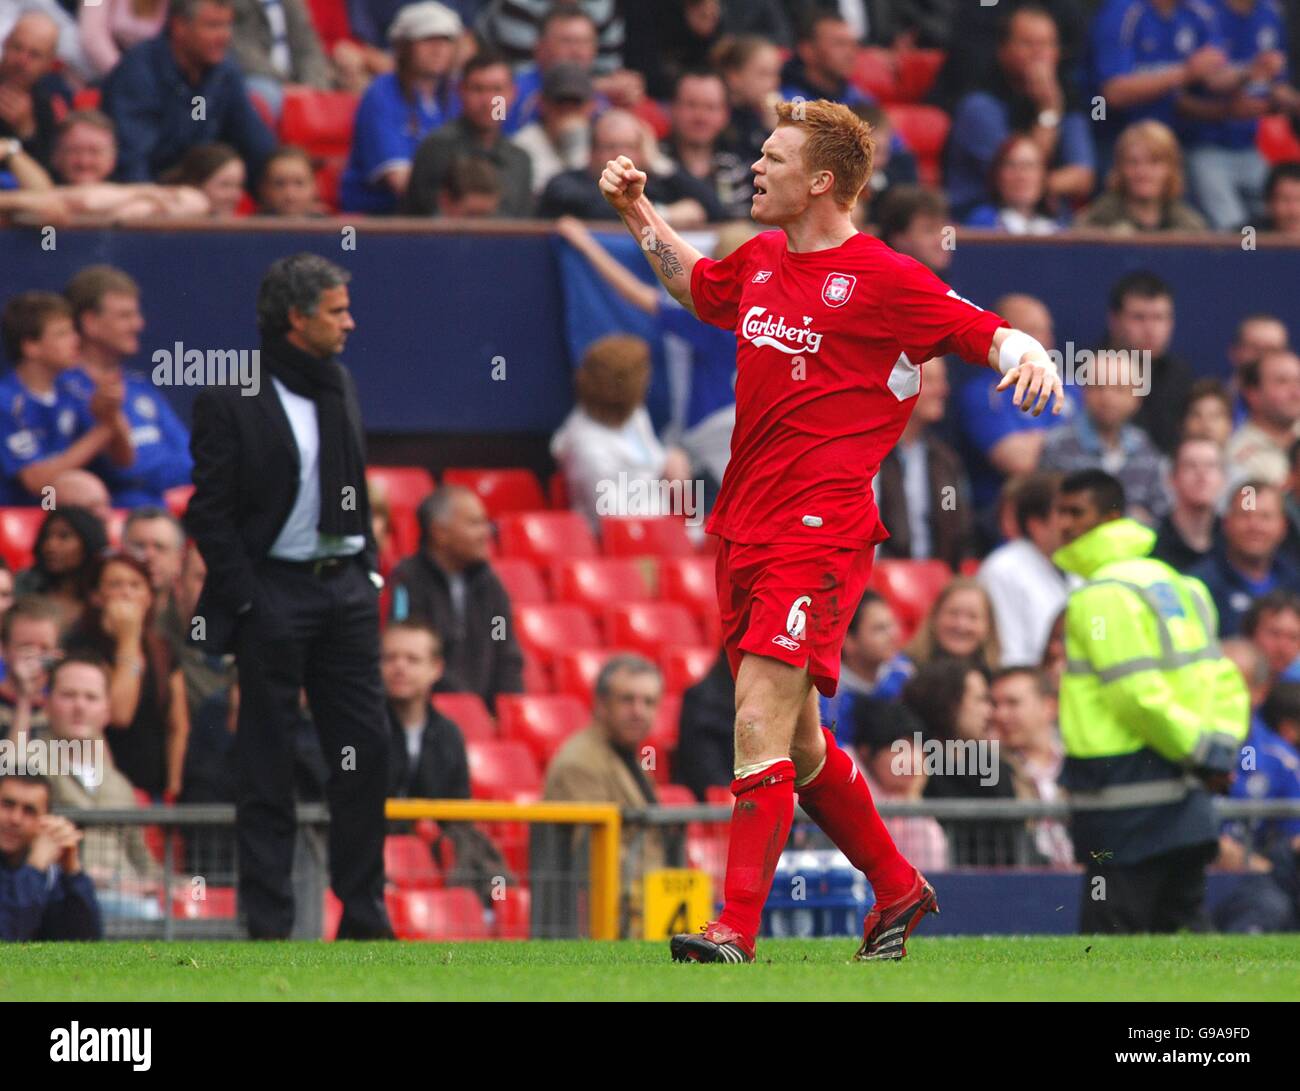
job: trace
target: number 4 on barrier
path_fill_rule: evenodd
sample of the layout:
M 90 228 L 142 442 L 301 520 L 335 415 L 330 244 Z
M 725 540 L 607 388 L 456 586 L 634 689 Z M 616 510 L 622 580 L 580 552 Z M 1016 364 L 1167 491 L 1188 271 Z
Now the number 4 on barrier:
M 670 938 L 673 934 L 696 932 L 708 922 L 713 908 L 710 876 L 706 872 L 690 869 L 659 869 L 647 872 L 643 877 L 644 939 L 659 940 Z

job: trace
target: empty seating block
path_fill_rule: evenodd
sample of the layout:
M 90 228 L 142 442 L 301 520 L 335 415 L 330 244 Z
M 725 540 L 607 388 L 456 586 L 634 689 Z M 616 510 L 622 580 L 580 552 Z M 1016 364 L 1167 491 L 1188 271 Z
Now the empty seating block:
M 491 714 L 477 693 L 434 693 L 432 700 L 433 706 L 442 714 L 456 723 L 465 739 L 490 740 L 497 736 L 496 726 Z
M 580 698 L 571 694 L 549 695 L 500 695 L 497 704 L 502 739 L 522 741 L 529 749 L 543 768 L 567 738 L 587 725 L 590 718 L 589 709 Z
M 574 648 L 599 646 L 601 642 L 594 620 L 587 609 L 572 603 L 548 603 L 516 606 L 514 612 L 515 633 L 524 649 L 545 663 L 549 663 L 562 653 Z
M 400 939 L 458 941 L 486 939 L 489 935 L 482 905 L 473 891 L 465 888 L 451 888 L 443 890 L 390 890 L 385 897 L 395 933 Z
M 281 144 L 300 146 L 315 158 L 346 156 L 350 149 L 356 112 L 360 99 L 360 95 L 345 91 L 327 91 L 304 87 L 296 87 L 285 91 L 279 126 Z
M 702 645 L 704 641 L 700 628 L 689 610 L 679 603 L 665 602 L 643 602 L 639 603 L 623 603 L 609 608 L 606 613 L 606 630 L 609 643 L 629 647 L 653 659 L 658 660 L 665 647 L 672 645 Z
M 546 585 L 536 564 L 529 560 L 515 557 L 497 559 L 492 565 L 492 569 L 505 588 L 513 605 L 545 603 L 550 600 Z
M 557 561 L 552 567 L 552 584 L 556 601 L 573 603 L 601 612 L 612 603 L 645 601 L 652 598 L 641 561 L 628 557 L 579 557 Z
M 932 186 L 939 185 L 941 172 L 941 161 L 951 122 L 949 116 L 940 108 L 928 105 L 903 103 L 887 106 L 886 110 L 892 126 L 917 157 L 919 177 L 922 183 Z
M 443 878 L 435 864 L 428 844 L 420 836 L 412 835 L 391 835 L 386 837 L 384 847 L 384 861 L 385 877 L 390 884 L 403 889 L 434 889 L 442 886 Z
M 696 551 L 687 534 L 684 520 L 675 516 L 653 517 L 608 517 L 601 520 L 601 534 L 604 553 L 608 556 L 694 556 Z
M 401 466 L 369 466 L 366 470 L 367 483 L 382 491 L 391 508 L 401 507 L 413 510 L 435 489 L 435 482 L 429 471 L 421 467 Z
M 597 555 L 596 542 L 584 517 L 572 512 L 535 511 L 503 515 L 497 522 L 502 556 L 520 557 L 544 564 L 569 557 Z
M 16 572 L 31 565 L 36 537 L 41 524 L 49 513 L 37 507 L 0 508 L 0 552 L 12 570 Z
M 514 740 L 475 741 L 466 743 L 472 797 L 482 799 L 510 799 L 520 792 L 541 792 L 542 777 L 533 755 L 524 743 Z
M 530 470 L 519 468 L 500 469 L 454 468 L 445 470 L 441 477 L 445 485 L 462 485 L 475 491 L 483 502 L 490 517 L 494 518 L 508 512 L 542 510 L 546 505 L 537 478 Z
M 664 675 L 665 691 L 679 693 L 701 681 L 711 670 L 719 655 L 718 649 L 711 646 L 668 646 L 663 649 L 660 662 Z

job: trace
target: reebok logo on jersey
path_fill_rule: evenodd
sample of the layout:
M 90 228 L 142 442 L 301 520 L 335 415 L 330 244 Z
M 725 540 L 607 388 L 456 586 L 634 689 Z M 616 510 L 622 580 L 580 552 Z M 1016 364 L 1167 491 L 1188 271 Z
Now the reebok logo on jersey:
M 780 634 L 772 638 L 772 643 L 782 647 L 787 650 L 796 652 L 800 650 L 800 646 L 798 642 Z
M 752 279 L 752 283 L 759 284 L 767 282 L 772 277 L 772 270 L 761 270 L 756 272 Z
M 749 309 L 741 323 L 741 336 L 758 346 L 768 346 L 790 355 L 818 352 L 824 335 L 806 327 L 789 326 L 782 316 L 769 315 L 765 307 L 756 306 Z

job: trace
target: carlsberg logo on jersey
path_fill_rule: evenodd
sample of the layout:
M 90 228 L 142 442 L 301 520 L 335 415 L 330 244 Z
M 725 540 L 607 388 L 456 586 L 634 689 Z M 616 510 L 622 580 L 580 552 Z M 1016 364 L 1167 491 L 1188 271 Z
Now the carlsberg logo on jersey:
M 741 329 L 742 336 L 757 346 L 769 346 L 789 355 L 818 352 L 824 335 L 807 328 L 812 319 L 805 316 L 804 327 L 788 325 L 783 317 L 768 314 L 766 307 L 754 306 L 745 314 Z

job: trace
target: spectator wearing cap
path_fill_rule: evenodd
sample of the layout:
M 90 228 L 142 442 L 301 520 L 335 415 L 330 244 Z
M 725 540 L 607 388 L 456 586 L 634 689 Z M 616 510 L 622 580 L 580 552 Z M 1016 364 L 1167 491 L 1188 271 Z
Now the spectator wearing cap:
M 233 0 L 235 14 L 232 43 L 233 52 L 244 74 L 250 91 L 261 99 L 275 118 L 280 116 L 285 91 L 301 86 L 325 90 L 331 86 L 330 68 L 305 0 Z
M 929 778 L 918 742 L 924 735 L 924 723 L 906 706 L 879 698 L 867 698 L 856 704 L 850 727 L 854 762 L 863 776 L 875 800 L 915 802 L 923 799 Z M 886 827 L 898 848 L 914 866 L 932 871 L 945 869 L 949 862 L 948 839 L 941 825 L 931 816 L 904 815 L 883 817 Z
M 230 0 L 171 0 L 165 33 L 129 48 L 104 84 L 102 107 L 116 125 L 118 145 L 117 181 L 147 183 L 178 163 L 191 147 L 223 141 L 237 150 L 255 177 L 275 147 L 275 138 L 250 101 L 243 75 L 229 50 L 234 15 Z M 201 117 L 195 117 L 194 102 L 197 97 L 205 104 Z
M 1227 483 L 1223 450 L 1213 441 L 1203 438 L 1187 438 L 1180 443 L 1175 453 L 1170 473 L 1171 509 L 1158 526 L 1156 543 L 1151 555 L 1185 574 L 1208 556 L 1218 538 L 1219 522 L 1217 511 Z
M 586 220 L 609 220 L 618 218 L 618 214 L 601 193 L 598 181 L 608 161 L 624 156 L 649 167 L 645 194 L 672 226 L 681 230 L 724 220 L 728 215 L 711 186 L 696 178 L 658 154 L 649 127 L 632 113 L 619 109 L 611 109 L 600 115 L 593 124 L 590 158 L 586 168 L 560 172 L 548 182 L 539 201 L 538 212 L 543 217 L 573 216 Z
M 518 219 L 529 215 L 533 207 L 531 162 L 527 153 L 505 137 L 498 107 L 500 103 L 509 103 L 514 93 L 508 66 L 499 55 L 481 51 L 468 61 L 460 77 L 461 115 L 428 135 L 420 142 L 414 157 L 410 179 L 402 206 L 403 213 L 430 216 L 438 211 L 438 195 L 448 177 L 454 160 L 467 157 L 479 158 L 494 168 L 501 194 L 497 214 Z
M 1036 146 L 1045 171 L 1044 195 L 1054 209 L 1064 202 L 1087 199 L 1094 187 L 1096 163 L 1089 123 L 1060 69 L 1061 55 L 1057 22 L 1045 8 L 1029 7 L 1013 11 L 1001 26 L 995 73 L 987 86 L 974 86 L 957 102 L 947 149 L 947 189 L 956 214 L 965 217 L 977 206 L 991 202 L 990 179 L 994 174 L 995 154 L 1012 134 L 1021 134 Z
M 1264 192 L 1266 212 L 1265 231 L 1300 238 L 1300 162 L 1287 162 L 1275 165 L 1268 176 Z
M 1192 569 L 1190 574 L 1200 579 L 1211 593 L 1218 614 L 1220 635 L 1235 636 L 1240 632 L 1245 617 L 1255 599 L 1276 590 L 1300 592 L 1300 568 L 1281 550 L 1287 531 L 1281 489 L 1268 482 L 1253 479 L 1234 489 L 1222 519 L 1222 541 L 1206 559 Z
M 1292 445 L 1300 438 L 1300 356 L 1287 349 L 1266 352 L 1260 359 L 1248 362 L 1240 370 L 1241 395 L 1247 409 L 1247 418 L 1233 434 L 1226 451 L 1227 460 L 1238 480 L 1244 477 L 1258 478 L 1276 485 L 1285 485 L 1291 476 L 1290 453 Z
M 80 364 L 60 375 L 60 384 L 89 411 L 97 391 L 120 385 L 123 392 L 122 412 L 127 422 L 134 457 L 129 466 L 119 466 L 101 457 L 92 467 L 110 489 L 114 507 L 163 506 L 165 490 L 189 483 L 193 464 L 189 452 L 189 432 L 167 401 L 143 373 L 127 369 L 125 363 L 140 352 L 140 336 L 144 328 L 139 285 L 128 273 L 109 265 L 93 265 L 82 269 L 68 283 L 63 292 L 71 307 L 79 334 Z
M 408 185 L 418 144 L 426 135 L 460 114 L 460 104 L 452 71 L 462 25 L 458 14 L 435 0 L 423 0 L 400 9 L 387 32 L 396 54 L 396 71 L 375 77 L 357 108 L 350 156 L 340 181 L 340 202 L 343 210 L 370 213 L 390 213 L 396 211 Z
M 748 219 L 754 191 L 750 162 L 743 160 L 733 151 L 723 147 L 721 141 L 728 124 L 729 112 L 725 83 L 718 74 L 708 71 L 687 72 L 678 79 L 671 103 L 671 131 L 659 149 L 691 177 L 709 187 L 722 207 L 723 214 L 729 219 Z
M 50 814 L 51 786 L 45 778 L 30 774 L 6 773 L 0 777 L 0 941 L 99 940 L 104 930 L 93 883 L 82 867 L 80 851 L 81 833 L 67 818 Z
M 436 688 L 440 691 L 477 693 L 490 708 L 494 708 L 498 694 L 523 692 L 523 656 L 510 622 L 512 615 L 510 597 L 489 563 L 487 555 L 492 533 L 486 510 L 476 493 L 466 487 L 446 485 L 435 490 L 419 506 L 420 546 L 416 553 L 402 560 L 391 573 L 391 620 L 411 619 L 429 624 L 440 638 L 445 668 Z
M 533 194 L 539 196 L 551 179 L 566 170 L 585 170 L 591 157 L 591 121 L 596 108 L 595 93 L 589 73 L 580 66 L 566 62 L 553 66 L 543 75 L 537 120 L 524 126 L 513 138 L 513 142 L 528 155 L 531 165 L 531 182 Z
M 992 599 L 1004 667 L 1032 665 L 1041 662 L 1053 622 L 1065 605 L 1069 589 L 1067 578 L 1051 561 L 1051 556 L 1061 543 L 1054 515 L 1057 478 L 1050 473 L 1037 473 L 1010 483 L 1007 490 L 1017 536 L 991 552 L 979 567 L 976 577 Z

